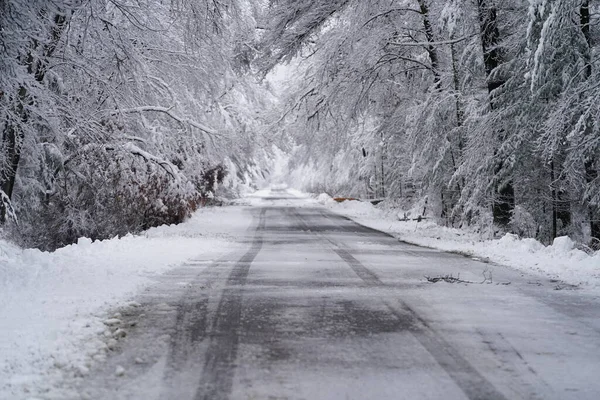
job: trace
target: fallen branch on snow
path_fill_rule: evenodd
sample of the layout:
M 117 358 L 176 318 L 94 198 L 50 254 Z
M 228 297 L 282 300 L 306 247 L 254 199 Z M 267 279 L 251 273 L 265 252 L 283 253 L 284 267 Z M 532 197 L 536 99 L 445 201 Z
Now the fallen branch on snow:
M 426 275 L 424 276 L 427 281 L 431 283 L 436 283 L 442 281 L 449 283 L 479 284 L 493 284 L 492 277 L 492 273 L 488 270 L 483 271 L 484 280 L 480 282 L 476 282 L 464 280 L 460 278 L 460 273 L 455 278 L 452 274 L 446 275 L 441 275 L 433 277 Z M 511 284 L 511 282 L 500 282 L 495 285 L 502 285 L 506 286 Z
M 459 274 L 456 278 L 451 274 L 449 275 L 441 275 L 436 277 L 432 277 L 425 275 L 425 279 L 426 278 L 428 282 L 435 283 L 442 281 L 444 281 L 448 283 L 459 283 L 472 284 L 476 282 L 461 280 Z

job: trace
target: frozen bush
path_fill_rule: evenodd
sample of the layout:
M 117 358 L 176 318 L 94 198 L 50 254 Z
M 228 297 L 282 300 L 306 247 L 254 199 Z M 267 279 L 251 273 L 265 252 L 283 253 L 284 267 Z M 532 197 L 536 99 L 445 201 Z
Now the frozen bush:
M 517 205 L 512 212 L 510 223 L 510 228 L 512 232 L 522 237 L 535 238 L 538 230 L 537 227 L 538 226 L 533 216 L 522 207 Z

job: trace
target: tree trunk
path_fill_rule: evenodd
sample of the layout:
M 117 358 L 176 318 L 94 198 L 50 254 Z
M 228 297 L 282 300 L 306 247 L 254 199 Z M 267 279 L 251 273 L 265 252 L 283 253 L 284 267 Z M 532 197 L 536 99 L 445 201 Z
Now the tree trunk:
M 480 26 L 480 34 L 483 52 L 485 70 L 486 70 L 488 90 L 490 93 L 505 83 L 503 80 L 493 77 L 493 72 L 501 64 L 501 55 L 498 47 L 499 37 L 499 33 L 497 17 L 497 9 L 492 0 L 478 0 L 478 10 Z
M 495 109 L 494 101 L 491 95 L 492 92 L 503 85 L 505 81 L 499 77 L 494 75 L 495 70 L 501 63 L 501 55 L 498 45 L 500 33 L 498 28 L 497 9 L 493 0 L 478 0 L 478 11 L 480 26 L 480 37 L 482 46 L 484 63 L 487 79 L 487 86 L 490 97 L 490 109 Z M 493 204 L 493 215 L 494 223 L 501 226 L 506 226 L 510 222 L 511 214 L 515 205 L 515 196 L 513 184 L 511 180 L 504 182 L 498 182 L 495 186 L 495 191 L 496 195 Z M 501 159 L 493 173 L 497 174 L 503 169 L 503 162 Z
M 461 128 L 464 121 L 464 113 L 461 101 L 460 80 L 455 46 L 453 43 L 450 47 L 453 77 L 453 82 L 455 98 L 455 102 L 456 124 L 457 128 Z M 463 156 L 464 144 L 461 131 L 457 130 L 458 160 L 458 162 L 461 162 Z M 452 161 L 454 174 L 456 173 L 458 167 L 456 158 L 452 150 Z M 462 178 L 457 184 L 458 191 L 461 192 L 461 187 L 464 187 L 464 179 Z M 453 40 L 454 36 L 452 35 L 450 39 Z
M 457 61 L 455 45 L 453 43 L 450 47 L 451 53 L 451 57 L 453 76 L 453 83 L 455 95 L 456 122 L 457 127 L 461 127 L 463 123 L 464 115 L 461 103 L 460 92 L 460 81 L 458 69 L 458 61 Z M 459 137 L 459 149 L 462 153 L 463 147 L 462 138 Z M 454 36 L 449 39 L 453 40 Z
M 594 238 L 600 241 L 600 211 L 598 208 L 588 204 L 588 214 L 590 221 L 590 226 L 591 238 Z M 585 167 L 586 183 L 589 184 L 598 178 L 598 171 L 595 167 L 595 160 L 591 160 L 585 163 Z M 596 245 L 600 246 L 600 242 Z
M 586 76 L 587 78 L 591 77 L 592 72 L 591 55 L 591 50 L 592 42 L 591 44 L 590 25 L 590 17 L 589 0 L 583 0 L 582 4 L 580 8 L 580 18 L 581 30 L 588 44 L 587 62 L 586 71 Z
M 22 127 L 29 122 L 30 116 L 28 111 L 26 105 L 32 103 L 32 99 L 29 98 L 29 94 L 25 86 L 20 86 L 16 97 L 13 112 L 18 117 L 18 121 L 6 121 L 2 136 L 2 144 L 5 149 L 6 164 L 0 174 L 0 188 L 10 200 L 13 194 L 19 165 L 21 158 L 21 152 L 23 143 L 25 139 Z M 67 19 L 66 15 L 62 14 L 56 14 L 53 19 L 53 24 L 50 30 L 50 41 L 41 50 L 42 60 L 36 58 L 34 55 L 40 50 L 38 42 L 34 40 L 31 45 L 31 50 L 24 61 L 27 68 L 28 73 L 34 76 L 36 81 L 43 82 L 47 71 L 46 58 L 52 55 L 56 48 L 66 25 Z M 7 214 L 7 207 L 2 203 L 0 206 L 0 223 L 5 222 Z
M 0 172 L 0 190 L 7 196 L 9 201 L 12 199 L 16 178 L 17 171 L 21 156 L 21 149 L 24 139 L 24 133 L 19 125 L 11 122 L 7 122 L 3 130 L 2 143 L 5 149 L 5 157 L 6 161 L 4 167 Z M 27 96 L 27 90 L 22 85 L 19 89 L 18 96 L 14 110 L 15 114 L 19 117 L 21 124 L 26 124 L 29 118 L 28 114 L 25 110 L 25 103 Z M 8 205 L 1 201 L 0 206 L 0 223 L 6 222 L 8 211 Z
M 592 75 L 591 50 L 593 45 L 590 30 L 590 9 L 589 0 L 583 0 L 580 9 L 580 18 L 581 30 L 588 44 L 588 50 L 587 54 L 588 62 L 586 68 L 586 79 L 590 79 Z M 600 210 L 591 205 L 588 205 L 588 213 L 590 221 L 590 225 L 591 237 L 600 240 Z M 598 176 L 598 172 L 596 168 L 596 161 L 595 157 L 593 157 L 584 164 L 585 171 L 586 182 L 589 186 Z
M 429 43 L 435 43 L 434 31 L 429 18 L 429 9 L 426 0 L 417 0 L 420 8 L 420 12 L 423 17 L 424 33 L 425 31 L 426 41 Z M 441 86 L 441 78 L 439 72 L 439 58 L 437 52 L 437 50 L 433 44 L 428 44 L 425 48 L 427 52 L 430 59 L 431 64 L 431 68 L 434 75 L 434 86 L 436 90 L 439 90 Z

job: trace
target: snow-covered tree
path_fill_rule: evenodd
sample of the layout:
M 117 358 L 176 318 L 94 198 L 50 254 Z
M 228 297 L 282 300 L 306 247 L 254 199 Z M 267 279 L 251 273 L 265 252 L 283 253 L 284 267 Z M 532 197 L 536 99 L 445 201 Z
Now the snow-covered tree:
M 245 1 L 178 1 L 139 0 L 28 2 L 10 0 L 2 3 L 2 56 L 1 100 L 2 132 L 1 154 L 2 216 L 14 210 L 20 222 L 14 228 L 25 243 L 52 248 L 84 236 L 101 238 L 138 230 L 153 225 L 180 221 L 215 191 L 215 179 L 221 182 L 227 169 L 242 170 L 256 162 L 255 142 L 263 124 L 256 111 L 270 102 L 268 93 L 248 73 L 249 60 L 243 50 L 254 42 L 256 32 L 252 4 Z
M 294 161 L 305 177 L 312 168 L 311 186 L 355 196 L 373 195 L 372 182 L 384 186 L 387 197 L 400 199 L 406 205 L 417 198 L 428 198 L 433 215 L 448 224 L 488 224 L 493 219 L 499 231 L 512 229 L 520 215 L 539 226 L 525 231 L 547 241 L 560 234 L 598 238 L 598 155 L 596 123 L 598 96 L 594 83 L 597 59 L 594 5 L 587 0 L 493 0 L 463 1 L 414 0 L 357 2 L 353 0 L 311 8 L 309 2 L 279 1 L 267 7 L 266 34 L 261 37 L 261 48 L 273 49 L 256 66 L 267 71 L 278 62 L 291 61 L 306 73 L 291 86 L 286 117 L 281 119 L 282 127 L 292 133 L 300 147 Z

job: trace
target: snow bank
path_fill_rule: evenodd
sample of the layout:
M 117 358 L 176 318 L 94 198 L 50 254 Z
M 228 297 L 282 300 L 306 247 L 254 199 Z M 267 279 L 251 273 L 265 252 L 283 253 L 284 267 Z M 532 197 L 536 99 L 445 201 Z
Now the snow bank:
M 318 195 L 316 199 L 318 203 L 319 203 L 324 205 L 336 203 L 335 202 L 331 196 L 330 196 L 326 193 L 322 193 Z
M 82 237 L 78 242 L 50 253 L 32 249 L 23 250 L 4 241 L 0 241 L 0 339 L 0 399 L 28 398 L 49 389 L 64 373 L 86 374 L 91 357 L 106 346 L 98 334 L 106 329 L 103 322 L 108 310 L 126 304 L 137 291 L 151 283 L 153 277 L 192 257 L 200 257 L 205 260 L 216 259 L 232 249 L 232 240 L 249 226 L 251 217 L 240 208 L 228 207 L 201 210 L 185 223 L 175 226 L 164 226 L 151 229 L 144 234 L 94 242 Z
M 319 201 L 331 210 L 351 217 L 361 224 L 393 234 L 403 241 L 447 251 L 460 252 L 527 271 L 536 271 L 571 284 L 580 285 L 600 289 L 600 252 L 591 255 L 577 249 L 574 242 L 569 237 L 560 237 L 555 239 L 552 245 L 546 246 L 533 239 L 522 239 L 515 235 L 507 234 L 500 239 L 488 240 L 475 232 L 464 230 L 442 227 L 428 220 L 416 221 L 398 221 L 398 210 L 384 211 L 368 202 L 350 201 L 339 203 L 332 201 Z
M 367 217 L 373 214 L 374 207 L 371 203 L 367 202 L 360 201 L 354 200 L 347 200 L 337 204 L 336 208 L 339 210 L 345 211 L 351 214 L 356 217 Z

